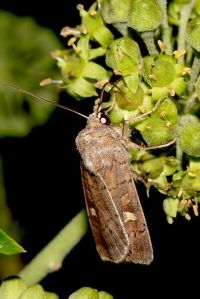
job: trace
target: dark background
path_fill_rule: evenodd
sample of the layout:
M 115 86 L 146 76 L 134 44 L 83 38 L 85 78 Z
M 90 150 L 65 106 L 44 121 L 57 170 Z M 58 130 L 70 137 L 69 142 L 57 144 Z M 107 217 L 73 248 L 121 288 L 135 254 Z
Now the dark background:
M 79 156 L 75 148 L 74 140 L 79 131 L 85 126 L 85 120 L 60 109 L 56 109 L 49 121 L 42 127 L 33 129 L 27 138 L 7 138 L 0 141 L 0 150 L 3 157 L 6 184 L 9 204 L 12 210 L 14 218 L 24 230 L 23 245 L 27 251 L 23 258 L 25 262 L 31 260 L 56 234 L 64 225 L 84 207 L 84 199 L 81 185 L 79 165 Z M 147 220 L 153 244 L 155 257 L 153 263 L 149 266 L 144 266 L 132 264 L 122 264 L 118 265 L 102 262 L 96 252 L 94 242 L 90 230 L 78 245 L 66 258 L 61 270 L 46 277 L 41 283 L 46 290 L 55 292 L 63 299 L 68 297 L 70 293 L 83 286 L 88 286 L 109 292 L 117 299 L 133 298 L 137 296 L 172 296 L 185 294 L 189 290 L 190 296 L 198 291 L 195 286 L 198 281 L 200 262 L 199 253 L 200 249 L 199 240 L 200 220 L 194 217 L 189 222 L 179 217 L 172 226 L 167 223 L 162 207 L 162 198 L 157 192 L 151 192 L 151 197 L 147 199 L 143 188 L 138 184 L 138 188 Z M 76 9 L 77 0 L 60 0 L 41 3 L 31 0 L 25 1 L 0 0 L 0 9 L 8 10 L 20 16 L 32 15 L 39 25 L 51 28 L 59 37 L 60 29 L 66 25 L 72 26 L 79 23 L 79 15 Z M 66 96 L 69 106 L 88 115 L 92 110 L 92 102 L 78 103 Z M 92 1 L 81 1 L 88 8 Z M 64 40 L 60 39 L 64 45 Z

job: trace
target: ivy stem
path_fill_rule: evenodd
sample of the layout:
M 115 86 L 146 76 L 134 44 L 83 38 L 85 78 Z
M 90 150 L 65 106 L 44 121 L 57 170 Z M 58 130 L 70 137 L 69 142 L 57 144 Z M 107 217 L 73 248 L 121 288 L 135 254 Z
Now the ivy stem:
M 188 22 L 191 16 L 191 12 L 195 3 L 195 0 L 193 0 L 188 3 L 190 4 L 183 5 L 183 6 L 180 11 L 180 23 L 178 35 L 177 40 L 177 50 L 181 50 L 186 48 L 185 41 L 186 43 L 186 38 L 187 28 Z M 184 63 L 184 56 L 181 56 L 178 62 L 180 63 Z
M 129 31 L 126 23 L 125 22 L 123 23 L 116 23 L 112 25 L 119 31 L 120 34 L 121 32 L 122 36 L 129 36 Z
M 167 7 L 167 1 L 165 0 L 158 0 L 158 2 L 161 8 L 163 13 L 163 17 L 161 25 L 163 32 L 162 31 L 162 36 L 163 40 L 162 40 L 166 47 L 165 53 L 170 55 L 172 54 L 172 50 L 171 33 L 171 28 L 170 30 L 168 22 Z
M 87 231 L 87 219 L 85 214 L 85 210 L 82 210 L 56 235 L 54 239 L 41 250 L 32 261 L 21 270 L 18 274 L 24 281 L 27 286 L 35 284 L 41 281 L 47 274 L 51 273 L 60 269 L 63 261 L 66 256 L 77 244 Z
M 155 44 L 154 32 L 153 31 L 149 31 L 147 32 L 143 32 L 141 33 L 141 37 L 143 40 L 145 44 L 150 55 L 157 54 L 159 53 L 157 48 Z
M 194 56 L 194 57 L 191 69 L 190 75 L 190 79 L 188 83 L 187 84 L 188 93 L 191 94 L 193 92 L 195 84 L 199 75 L 200 71 L 200 56 L 197 52 Z

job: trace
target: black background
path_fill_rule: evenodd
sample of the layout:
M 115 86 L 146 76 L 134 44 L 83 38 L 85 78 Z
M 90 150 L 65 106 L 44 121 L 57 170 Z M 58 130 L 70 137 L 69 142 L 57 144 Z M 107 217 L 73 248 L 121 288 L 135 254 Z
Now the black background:
M 23 246 L 28 250 L 23 256 L 25 263 L 32 259 L 55 234 L 78 212 L 84 207 L 84 199 L 81 185 L 79 165 L 79 156 L 75 148 L 74 140 L 77 134 L 85 125 L 85 120 L 57 108 L 45 126 L 33 129 L 27 138 L 7 138 L 0 141 L 0 149 L 3 159 L 6 184 L 9 204 L 12 210 L 14 218 L 24 230 Z M 162 207 L 162 198 L 157 192 L 151 192 L 151 197 L 147 199 L 143 189 L 139 185 L 138 188 L 147 220 L 153 244 L 155 257 L 153 263 L 149 266 L 145 266 L 130 264 L 122 264 L 118 265 L 102 262 L 96 252 L 94 242 L 90 230 L 78 245 L 66 258 L 61 270 L 46 277 L 41 283 L 46 290 L 55 292 L 63 299 L 68 297 L 70 293 L 83 286 L 88 286 L 109 292 L 117 299 L 135 298 L 137 296 L 180 296 L 189 291 L 191 297 L 197 291 L 200 263 L 199 253 L 200 249 L 199 240 L 200 220 L 194 217 L 189 222 L 179 217 L 172 226 L 167 223 Z M 43 3 L 30 0 L 23 1 L 0 0 L 0 9 L 8 10 L 20 16 L 32 15 L 39 25 L 51 28 L 59 37 L 60 29 L 66 25 L 72 26 L 79 23 L 79 15 L 76 9 L 77 0 L 60 0 Z M 86 114 L 92 112 L 92 103 L 77 103 L 67 96 L 68 105 Z M 87 9 L 91 1 L 82 1 Z M 64 41 L 60 36 L 60 39 L 64 45 Z

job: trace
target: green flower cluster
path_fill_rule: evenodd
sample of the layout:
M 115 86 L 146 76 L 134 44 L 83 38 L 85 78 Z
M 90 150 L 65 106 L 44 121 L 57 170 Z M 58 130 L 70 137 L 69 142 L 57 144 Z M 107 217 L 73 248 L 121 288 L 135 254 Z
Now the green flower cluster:
M 199 37 L 200 27 L 200 1 L 174 0 L 169 2 L 162 0 L 124 0 L 98 0 L 86 11 L 82 5 L 78 6 L 82 23 L 74 28 L 64 27 L 61 34 L 68 39 L 68 48 L 64 50 L 58 50 L 51 54 L 56 59 L 61 72 L 62 80 L 61 87 L 78 100 L 90 97 L 98 97 L 97 89 L 103 89 L 109 96 L 105 102 L 102 95 L 102 108 L 104 108 L 114 126 L 128 126 L 131 130 L 132 139 L 137 145 L 132 144 L 130 151 L 132 158 L 132 169 L 145 182 L 148 192 L 152 185 L 160 192 L 166 195 L 164 202 L 164 210 L 167 215 L 168 222 L 172 223 L 178 212 L 189 220 L 191 211 L 198 216 L 198 205 L 200 198 L 200 123 L 199 115 L 200 100 L 200 41 Z
M 78 6 L 82 20 L 82 24 L 76 28 L 64 27 L 61 32 L 61 36 L 67 37 L 72 36 L 68 41 L 69 48 L 64 50 L 57 50 L 52 53 L 53 58 L 57 60 L 61 72 L 63 84 L 60 86 L 66 89 L 68 93 L 77 99 L 85 98 L 95 96 L 97 96 L 97 93 L 95 84 L 98 82 L 105 82 L 109 80 L 111 75 L 111 72 L 107 70 L 102 66 L 94 61 L 97 58 L 105 55 L 107 47 L 114 38 L 113 34 L 107 28 L 99 12 L 95 10 L 93 5 L 88 12 L 84 10 L 83 5 Z M 91 42 L 95 42 L 95 47 L 92 47 Z
M 49 292 L 45 292 L 42 286 L 38 284 L 31 286 L 27 287 L 22 279 L 17 277 L 12 277 L 6 280 L 5 280 L 1 283 L 0 290 L 0 298 L 3 299 L 30 299 L 59 299 L 59 298 L 56 294 Z
M 22 279 L 18 277 L 11 277 L 6 280 L 3 281 L 0 287 L 0 298 L 3 299 L 55 299 L 59 299 L 58 295 L 54 293 L 50 292 L 46 292 L 40 284 L 37 284 L 30 286 L 27 287 Z M 71 294 L 68 298 L 69 299 L 91 299 L 89 298 L 98 299 L 113 299 L 113 296 L 107 293 L 108 292 L 100 291 L 100 292 L 95 289 L 88 287 L 83 287 Z

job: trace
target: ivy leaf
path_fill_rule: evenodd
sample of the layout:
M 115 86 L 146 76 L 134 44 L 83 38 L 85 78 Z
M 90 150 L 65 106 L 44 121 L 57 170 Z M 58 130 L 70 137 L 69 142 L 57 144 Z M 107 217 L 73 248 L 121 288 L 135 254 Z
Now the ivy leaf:
M 0 253 L 8 255 L 16 254 L 21 253 L 26 251 L 10 237 L 3 231 L 0 228 Z

